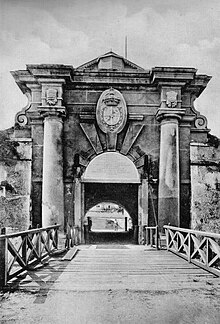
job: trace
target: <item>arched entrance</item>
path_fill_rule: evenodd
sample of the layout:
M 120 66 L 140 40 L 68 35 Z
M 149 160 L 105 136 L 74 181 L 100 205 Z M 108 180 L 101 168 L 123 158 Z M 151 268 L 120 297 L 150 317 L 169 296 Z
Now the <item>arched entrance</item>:
M 98 204 L 93 207 L 87 212 L 85 216 L 84 223 L 85 239 L 86 243 L 108 243 L 112 244 L 114 243 L 118 243 L 122 244 L 129 243 L 133 237 L 133 227 L 132 220 L 129 214 L 126 209 L 122 206 L 112 202 L 106 201 Z
M 140 177 L 138 172 L 135 166 L 131 160 L 125 156 L 119 153 L 115 152 L 107 152 L 96 156 L 88 165 L 84 174 L 82 178 L 83 182 L 97 183 L 131 183 L 140 184 Z
M 84 206 L 84 217 L 89 210 L 101 202 L 109 202 L 114 203 L 125 208 L 129 214 L 132 220 L 132 228 L 134 229 L 137 224 L 138 226 L 138 194 L 140 182 L 140 176 L 133 162 L 125 156 L 116 152 L 106 152 L 95 157 L 88 165 L 82 177 L 82 181 L 84 198 L 83 200 Z

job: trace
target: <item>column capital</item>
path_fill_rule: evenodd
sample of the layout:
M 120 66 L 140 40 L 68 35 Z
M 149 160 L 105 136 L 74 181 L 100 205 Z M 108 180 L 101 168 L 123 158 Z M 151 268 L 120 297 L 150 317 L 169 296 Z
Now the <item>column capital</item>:
M 61 120 L 66 117 L 66 108 L 64 107 L 55 108 L 49 109 L 46 107 L 41 107 L 40 112 L 41 116 L 45 119 L 44 120 L 47 118 L 56 118 Z
M 164 108 L 159 108 L 156 114 L 156 120 L 160 122 L 164 120 L 171 121 L 171 120 L 174 121 L 178 122 L 178 120 L 183 119 L 181 118 L 185 115 L 186 111 L 185 109 Z

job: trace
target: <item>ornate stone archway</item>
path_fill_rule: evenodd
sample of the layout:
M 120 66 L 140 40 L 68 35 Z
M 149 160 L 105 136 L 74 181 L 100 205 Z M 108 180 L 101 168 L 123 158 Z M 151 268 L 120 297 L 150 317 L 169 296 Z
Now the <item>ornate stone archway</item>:
M 91 170 L 95 162 L 113 152 L 114 156 L 123 156 L 122 164 L 126 163 L 125 170 L 133 170 L 128 167 L 130 162 L 135 166 L 138 179 L 132 171 L 124 174 L 117 184 L 117 173 L 112 176 L 116 185 L 124 184 L 138 186 L 138 209 L 139 243 L 142 243 L 143 227 L 151 218 L 148 195 L 148 186 L 150 182 L 154 199 L 158 208 L 154 222 L 157 218 L 161 230 L 165 223 L 189 227 L 190 219 L 190 193 L 191 189 L 190 168 L 190 141 L 206 142 L 208 132 L 206 119 L 195 110 L 193 103 L 205 88 L 210 79 L 208 75 L 197 75 L 195 68 L 155 67 L 150 71 L 142 68 L 115 53 L 109 52 L 75 69 L 71 66 L 63 65 L 27 65 L 26 71 L 14 71 L 13 75 L 22 92 L 28 95 L 29 104 L 16 115 L 14 138 L 28 138 L 32 140 L 31 190 L 32 208 L 30 212 L 33 225 L 39 224 L 47 225 L 60 222 L 65 229 L 66 223 L 77 224 L 84 213 L 84 192 L 86 184 L 105 182 L 102 173 L 102 182 L 96 177 L 96 182 L 88 182 L 94 181 L 87 170 Z M 110 173 L 105 183 L 110 183 Z

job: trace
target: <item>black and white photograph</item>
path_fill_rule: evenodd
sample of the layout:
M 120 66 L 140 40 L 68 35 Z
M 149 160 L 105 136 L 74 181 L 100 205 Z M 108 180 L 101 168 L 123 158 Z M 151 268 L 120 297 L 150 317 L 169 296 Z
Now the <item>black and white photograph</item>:
M 55 324 L 220 324 L 220 1 L 214 0 L 0 0 L 0 263 L 0 324 Z

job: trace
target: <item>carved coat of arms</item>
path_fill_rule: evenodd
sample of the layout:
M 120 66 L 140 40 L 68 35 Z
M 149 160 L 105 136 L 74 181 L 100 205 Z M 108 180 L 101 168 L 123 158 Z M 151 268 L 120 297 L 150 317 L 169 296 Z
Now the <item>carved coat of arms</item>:
M 177 105 L 177 92 L 173 91 L 170 91 L 166 93 L 166 103 L 167 107 L 171 108 L 175 108 Z
M 120 132 L 123 128 L 126 122 L 127 112 L 126 104 L 123 97 L 121 93 L 115 89 L 111 88 L 103 92 L 99 99 L 97 106 L 96 112 L 96 116 L 99 127 L 106 133 L 107 132 Z
M 46 102 L 50 105 L 56 105 L 57 101 L 58 101 L 57 96 L 57 89 L 52 88 L 48 88 L 50 89 L 47 89 L 46 94 Z

